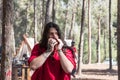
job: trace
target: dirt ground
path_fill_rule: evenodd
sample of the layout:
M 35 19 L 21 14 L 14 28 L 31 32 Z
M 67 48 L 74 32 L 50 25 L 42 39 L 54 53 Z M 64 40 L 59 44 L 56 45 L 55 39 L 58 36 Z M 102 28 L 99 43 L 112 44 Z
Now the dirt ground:
M 112 66 L 112 70 L 109 70 L 109 65 L 105 64 L 83 64 L 82 67 L 82 74 L 80 76 L 76 76 L 76 78 L 72 78 L 72 80 L 118 80 L 117 67 L 118 66 Z

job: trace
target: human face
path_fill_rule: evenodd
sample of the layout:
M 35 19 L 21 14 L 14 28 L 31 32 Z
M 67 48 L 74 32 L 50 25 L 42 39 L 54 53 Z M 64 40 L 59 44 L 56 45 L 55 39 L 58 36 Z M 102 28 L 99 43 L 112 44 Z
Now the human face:
M 51 27 L 48 34 L 48 38 L 51 38 L 58 39 L 58 33 L 56 29 L 52 27 L 52 29 Z

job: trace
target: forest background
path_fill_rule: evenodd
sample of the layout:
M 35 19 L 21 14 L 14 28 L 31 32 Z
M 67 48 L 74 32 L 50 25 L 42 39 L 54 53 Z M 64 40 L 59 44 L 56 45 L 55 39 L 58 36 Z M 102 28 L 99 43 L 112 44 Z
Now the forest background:
M 109 8 L 110 8 L 109 4 L 109 0 L 84 0 L 85 1 L 84 6 L 84 24 L 83 28 L 81 28 L 83 23 L 82 22 L 83 16 L 82 14 L 83 0 L 18 0 L 14 0 L 14 18 L 13 22 L 15 41 L 15 48 L 17 49 L 23 39 L 23 35 L 26 34 L 30 37 L 34 37 L 35 39 L 35 41 L 39 41 L 41 37 L 42 32 L 44 28 L 44 24 L 50 21 L 52 21 L 60 25 L 63 35 L 65 39 L 70 39 L 74 40 L 76 44 L 74 45 L 78 48 L 77 49 L 79 53 L 79 46 L 81 31 L 82 29 L 83 35 L 83 46 L 82 44 L 83 49 L 82 62 L 86 64 L 89 63 L 99 63 L 103 62 L 106 58 L 109 58 L 109 53 L 113 54 L 112 55 L 113 60 L 116 60 L 117 58 L 117 41 L 116 37 L 117 21 L 117 0 L 112 0 L 111 5 L 111 21 L 109 24 Z M 2 1 L 0 1 L 0 35 L 2 35 Z M 109 46 L 111 43 L 111 52 L 109 51 L 110 47 Z M 88 51 L 91 50 L 91 52 Z M 110 27 L 109 25 L 110 23 Z M 89 42 L 90 40 L 90 44 Z M 110 40 L 110 44 L 109 42 Z
M 23 39 L 23 34 L 28 34 L 30 38 L 31 37 L 34 37 L 34 27 L 36 24 L 37 28 L 37 34 L 36 32 L 37 37 L 37 41 L 39 41 L 41 37 L 41 34 L 43 30 L 45 18 L 46 4 L 46 0 L 36 0 L 36 2 L 33 1 L 35 0 L 14 0 L 14 30 L 15 42 L 16 48 L 19 47 L 20 43 Z M 109 0 L 91 0 L 91 10 L 90 15 L 91 20 L 90 24 L 91 28 L 91 44 L 92 62 L 95 63 L 97 59 L 97 51 L 98 31 L 98 26 L 100 26 L 100 48 L 101 61 L 102 61 L 106 58 L 109 57 L 109 15 Z M 56 14 L 49 17 L 54 17 L 55 15 L 55 22 L 60 25 L 60 27 L 65 36 L 66 39 L 72 39 L 77 43 L 75 44 L 78 50 L 79 43 L 81 24 L 82 5 L 82 0 L 56 0 L 55 4 L 53 9 L 54 9 L 55 12 L 52 13 Z M 115 61 L 116 59 L 117 52 L 116 41 L 116 35 L 117 17 L 117 0 L 113 0 L 111 6 L 111 32 L 112 56 Z M 85 7 L 85 18 L 84 35 L 83 62 L 86 63 L 88 62 L 88 4 L 88 0 L 86 0 Z M 2 27 L 0 27 L 0 35 L 2 34 Z M 0 12 L 2 12 L 2 7 L 1 5 Z M 1 26 L 2 26 L 1 22 L 2 22 L 0 19 L 0 25 Z M 0 14 L 0 18 L 1 20 L 2 18 L 2 16 Z M 36 18 L 33 17 L 37 16 L 36 17 Z M 34 12 L 35 10 L 35 14 Z M 99 24 L 100 21 L 100 25 Z M 51 4 L 52 6 L 52 3 Z M 37 20 L 34 20 L 35 19 Z

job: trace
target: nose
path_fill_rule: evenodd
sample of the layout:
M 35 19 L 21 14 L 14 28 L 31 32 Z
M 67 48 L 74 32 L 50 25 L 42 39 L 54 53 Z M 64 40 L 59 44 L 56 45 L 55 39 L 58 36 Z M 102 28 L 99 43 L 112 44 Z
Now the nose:
M 56 37 L 56 34 L 54 32 L 53 36 Z
M 51 38 L 55 38 L 55 34 L 53 32 L 50 36 Z
M 53 32 L 52 37 L 52 38 L 56 38 L 56 36 Z

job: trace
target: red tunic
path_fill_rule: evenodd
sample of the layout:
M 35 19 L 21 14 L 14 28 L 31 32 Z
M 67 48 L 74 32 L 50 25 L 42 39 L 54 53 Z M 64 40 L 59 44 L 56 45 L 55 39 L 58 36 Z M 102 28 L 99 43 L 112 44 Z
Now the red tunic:
M 77 52 L 76 47 L 72 46 L 73 51 L 76 52 L 76 50 Z
M 53 56 L 49 56 L 43 65 L 34 72 L 31 78 L 31 80 L 70 80 L 70 74 L 65 73 L 62 68 L 60 63 L 60 59 L 57 51 L 55 49 Z M 30 57 L 28 61 L 29 63 L 35 58 L 44 52 L 46 50 L 43 48 L 42 47 L 41 51 L 40 53 L 40 48 L 38 44 L 36 45 L 35 45 L 33 49 Z M 66 53 L 67 51 L 66 56 L 71 62 L 74 66 L 75 68 L 76 66 L 73 54 L 72 54 L 71 50 L 67 49 L 66 51 Z

